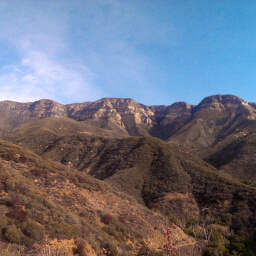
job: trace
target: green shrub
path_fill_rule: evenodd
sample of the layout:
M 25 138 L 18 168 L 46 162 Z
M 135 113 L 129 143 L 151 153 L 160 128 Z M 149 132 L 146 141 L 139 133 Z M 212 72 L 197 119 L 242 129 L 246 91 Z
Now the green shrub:
M 7 178 L 7 179 L 4 184 L 5 186 L 5 191 L 7 192 L 14 191 L 15 189 L 15 184 L 16 180 L 13 178 Z
M 78 218 L 72 214 L 70 213 L 65 216 L 65 221 L 66 223 L 71 225 L 76 224 L 78 224 Z
M 5 237 L 9 242 L 14 243 L 20 244 L 24 239 L 24 237 L 23 233 L 22 233 L 20 228 L 16 228 L 18 227 L 16 225 L 12 225 L 7 228 L 5 233 Z
M 109 243 L 105 245 L 106 252 L 104 252 L 108 255 L 113 256 L 117 256 L 119 255 L 119 251 L 116 244 L 114 243 Z
M 232 219 L 233 217 L 231 213 L 223 213 L 221 217 L 221 221 L 225 224 L 230 225 L 232 224 Z
M 50 222 L 52 223 L 48 223 L 47 228 L 51 233 L 51 236 L 60 239 L 68 239 L 81 237 L 82 235 L 80 227 L 77 224 L 73 225 L 69 225 L 66 223 L 62 221 L 63 222 L 55 221 Z
M 45 237 L 45 227 L 40 224 L 30 219 L 27 220 L 27 221 L 23 223 L 21 227 L 24 234 L 30 238 L 31 238 L 38 242 L 39 241 L 43 240 Z
M 226 243 L 225 239 L 219 231 L 214 231 L 211 238 L 211 241 L 209 245 L 206 249 L 204 255 L 206 256 L 217 255 L 215 256 L 221 255 L 225 255 L 227 252 L 228 251 L 226 247 Z
M 1 230 L 6 228 L 8 223 L 6 217 L 4 215 L 0 215 L 0 228 Z

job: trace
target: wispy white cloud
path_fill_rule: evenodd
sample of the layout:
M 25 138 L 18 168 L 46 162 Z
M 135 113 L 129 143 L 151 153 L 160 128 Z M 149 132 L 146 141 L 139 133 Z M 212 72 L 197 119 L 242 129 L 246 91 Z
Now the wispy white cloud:
M 8 99 L 19 101 L 31 101 L 42 98 L 48 98 L 62 102 L 81 101 L 90 99 L 96 99 L 100 95 L 100 91 L 96 89 L 92 83 L 93 75 L 87 68 L 82 66 L 78 67 L 68 63 L 53 61 L 45 53 L 30 51 L 24 57 L 20 65 L 18 66 L 4 66 L 0 71 L 0 81 L 1 93 L 0 98 L 1 100 Z
M 82 101 L 96 99 L 102 95 L 100 89 L 93 84 L 94 75 L 89 68 L 79 63 L 65 60 L 62 56 L 68 51 L 65 39 L 65 30 L 67 26 L 66 19 L 57 9 L 50 5 L 44 6 L 50 8 L 43 11 L 39 8 L 43 7 L 33 1 L 29 1 L 25 2 L 21 1 L 2 1 L 0 7 L 0 11 L 5 14 L 0 18 L 0 28 L 1 38 L 0 42 L 4 43 L 8 42 L 19 54 L 19 58 L 15 65 L 3 64 L 0 70 L 0 87 L 1 91 L 0 100 L 8 99 L 19 101 L 31 101 L 43 98 L 50 98 L 62 102 Z
M 103 96 L 132 97 L 139 98 L 146 93 L 150 94 L 154 95 L 154 89 L 150 88 L 150 79 L 149 74 L 153 73 L 154 67 L 146 55 L 141 54 L 139 48 L 147 44 L 163 45 L 167 46 L 175 41 L 173 27 L 161 22 L 149 12 L 134 1 L 97 0 L 89 1 L 80 0 L 74 1 L 65 1 L 55 0 L 51 1 L 15 0 L 10 1 L 2 0 L 0 4 L 0 46 L 7 43 L 18 53 L 14 61 L 0 61 L 0 85 L 1 93 L 0 100 L 9 99 L 20 101 L 28 101 L 43 98 L 49 98 L 61 102 L 65 102 L 95 100 Z

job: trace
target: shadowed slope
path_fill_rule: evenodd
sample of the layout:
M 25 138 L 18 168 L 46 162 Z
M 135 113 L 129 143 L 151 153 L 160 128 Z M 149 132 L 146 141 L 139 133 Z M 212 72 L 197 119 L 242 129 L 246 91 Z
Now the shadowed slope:
M 136 138 L 131 137 L 119 140 L 96 137 L 82 136 L 66 136 L 59 139 L 49 148 L 42 154 L 67 164 L 71 164 L 80 170 L 86 172 L 99 179 L 104 180 L 121 191 L 129 194 L 135 197 L 138 201 L 152 209 L 157 209 L 163 213 L 180 220 L 188 219 L 197 216 L 201 209 L 206 206 L 211 208 L 214 214 L 222 218 L 226 213 L 230 213 L 235 216 L 233 224 L 239 229 L 243 230 L 247 230 L 248 226 L 251 220 L 254 224 L 256 219 L 254 218 L 256 206 L 256 190 L 237 181 L 232 179 L 205 162 L 189 153 L 183 151 L 175 146 L 171 146 L 160 140 L 148 137 Z M 242 204 L 248 213 L 244 216 L 236 206 Z M 246 218 L 243 226 L 242 222 L 238 225 L 240 218 Z

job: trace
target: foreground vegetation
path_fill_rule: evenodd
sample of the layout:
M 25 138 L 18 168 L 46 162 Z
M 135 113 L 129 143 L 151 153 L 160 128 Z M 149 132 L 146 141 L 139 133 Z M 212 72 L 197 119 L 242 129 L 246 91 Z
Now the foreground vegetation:
M 150 250 L 151 255 L 159 255 L 163 254 L 166 241 L 164 230 L 161 223 L 165 222 L 165 216 L 153 212 L 141 205 L 132 197 L 113 189 L 108 183 L 95 179 L 89 175 L 76 170 L 70 166 L 66 166 L 54 161 L 43 159 L 30 151 L 6 142 L 0 141 L 0 255 L 62 255 L 61 253 L 68 255 L 97 255 L 101 254 L 114 255 L 142 255 L 143 251 Z M 173 234 L 176 241 L 186 244 L 193 241 L 180 230 L 176 230 Z
M 255 212 L 256 194 L 254 189 L 221 176 L 213 169 L 207 165 L 203 166 L 201 162 L 195 163 L 195 159 L 187 154 L 185 163 L 181 160 L 184 153 L 176 149 L 162 148 L 153 148 L 155 141 L 141 139 L 131 140 L 122 147 L 126 155 L 125 149 L 135 148 L 128 158 L 124 158 L 118 165 L 110 158 L 116 155 L 109 151 L 107 156 L 102 155 L 105 164 L 102 168 L 111 169 L 114 162 L 117 171 L 102 181 L 80 171 L 69 165 L 64 165 L 48 159 L 44 159 L 25 149 L 7 142 L 0 141 L 0 213 L 1 255 L 60 255 L 64 253 L 68 255 L 97 255 L 101 254 L 114 255 L 232 255 L 249 256 L 256 253 L 255 242 Z M 143 163 L 145 151 L 148 159 L 153 153 L 155 159 L 148 170 Z M 179 177 L 183 182 L 172 182 L 173 175 L 179 175 L 184 172 L 186 179 Z M 130 170 L 124 171 L 120 166 L 131 166 Z M 188 189 L 192 190 L 193 198 L 188 196 Z M 184 204 L 188 206 L 191 214 L 185 211 Z M 149 210 L 141 204 L 145 204 L 154 211 Z M 175 160 L 179 157 L 179 165 Z M 139 165 L 133 165 L 134 160 Z M 166 215 L 169 220 L 167 226 Z M 139 181 L 143 181 L 143 187 Z M 184 234 L 181 229 L 189 235 Z

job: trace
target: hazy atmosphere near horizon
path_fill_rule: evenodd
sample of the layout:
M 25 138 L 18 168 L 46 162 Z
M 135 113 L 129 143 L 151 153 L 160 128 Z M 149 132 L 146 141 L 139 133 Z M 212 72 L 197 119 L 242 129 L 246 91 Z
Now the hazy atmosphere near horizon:
M 169 105 L 176 101 L 185 101 L 191 104 L 198 104 L 204 97 L 216 94 L 233 94 L 251 102 L 256 102 L 256 1 L 224 0 L 220 1 L 208 0 L 166 0 L 160 1 L 154 0 L 130 1 L 120 0 L 82 0 L 68 1 L 56 0 L 51 1 L 41 0 L 0 0 L 0 100 L 11 100 L 21 102 L 33 101 L 44 98 L 51 99 L 64 104 L 76 102 L 94 101 L 104 97 L 132 98 L 141 103 L 149 105 Z

